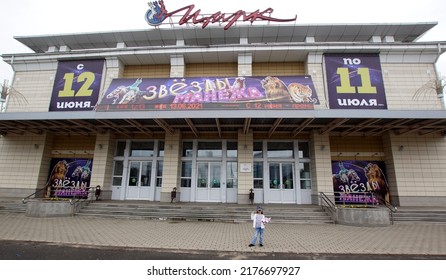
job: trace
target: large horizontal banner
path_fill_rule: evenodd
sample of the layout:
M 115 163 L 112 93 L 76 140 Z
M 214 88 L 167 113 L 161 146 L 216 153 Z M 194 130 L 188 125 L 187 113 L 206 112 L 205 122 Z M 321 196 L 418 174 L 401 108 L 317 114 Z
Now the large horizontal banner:
M 335 194 L 335 204 L 356 205 L 375 205 L 381 203 L 377 198 L 378 196 L 387 202 L 390 202 L 389 191 L 389 187 L 386 179 L 384 162 L 380 161 L 332 161 L 333 186 L 333 190 Z
M 114 79 L 97 107 L 97 111 L 128 110 L 187 110 L 222 109 L 313 109 L 315 104 L 319 104 L 311 76 L 264 76 L 262 77 L 201 77 L 179 78 L 129 79 Z
M 58 67 L 54 82 L 49 111 L 92 111 L 98 101 L 104 66 L 104 60 L 85 60 L 83 61 L 62 61 L 58 63 Z
M 379 54 L 325 54 L 325 60 L 327 79 L 327 84 L 330 109 L 387 109 L 387 106 Z

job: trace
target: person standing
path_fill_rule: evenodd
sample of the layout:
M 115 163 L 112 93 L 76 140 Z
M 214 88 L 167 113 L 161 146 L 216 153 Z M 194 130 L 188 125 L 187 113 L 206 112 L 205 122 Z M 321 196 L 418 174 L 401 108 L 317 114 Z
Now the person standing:
M 261 207 L 257 207 L 256 212 L 256 213 L 252 212 L 251 215 L 251 220 L 253 220 L 253 226 L 255 230 L 254 235 L 249 245 L 249 247 L 255 246 L 256 242 L 259 237 L 259 247 L 263 247 L 264 240 L 264 236 L 265 224 L 269 222 L 270 222 L 271 218 L 266 218 L 263 213 L 263 209 Z

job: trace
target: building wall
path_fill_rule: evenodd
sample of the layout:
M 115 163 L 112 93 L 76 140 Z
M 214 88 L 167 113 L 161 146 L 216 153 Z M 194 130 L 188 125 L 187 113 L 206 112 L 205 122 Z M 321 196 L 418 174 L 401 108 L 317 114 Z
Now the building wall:
M 446 140 L 442 136 L 435 134 L 423 136 L 412 134 L 398 136 L 389 133 L 381 137 L 331 137 L 314 132 L 311 136 L 312 166 L 313 189 L 312 194 L 314 204 L 319 191 L 329 192 L 333 190 L 331 175 L 331 160 L 346 159 L 385 160 L 392 201 L 400 205 L 443 205 L 446 201 L 446 186 L 443 182 L 443 175 L 446 168 Z M 43 187 L 47 179 L 51 157 L 94 157 L 92 185 L 99 184 L 109 191 L 112 169 L 112 162 L 115 137 L 109 133 L 92 137 L 74 136 L 40 135 L 25 133 L 21 135 L 8 135 L 0 139 L 0 196 L 23 196 Z M 434 64 L 400 63 L 382 63 L 382 68 L 388 106 L 388 110 L 441 110 L 443 106 L 432 87 L 435 76 Z M 16 72 L 13 86 L 17 94 L 12 96 L 7 108 L 7 112 L 48 112 L 56 69 L 53 70 L 35 70 Z M 324 71 L 322 61 L 312 57 L 306 62 L 270 63 L 251 63 L 252 76 L 281 75 L 311 75 L 321 104 L 315 106 L 316 110 L 328 109 L 324 80 Z M 104 93 L 114 78 L 148 78 L 169 77 L 171 72 L 170 65 L 131 65 L 125 66 L 117 59 L 108 59 L 101 92 Z M 176 148 L 166 152 L 162 194 L 166 198 L 173 185 L 178 184 L 179 172 L 179 146 L 181 137 L 177 138 L 168 136 L 166 140 L 166 146 L 171 144 Z M 238 63 L 221 63 L 219 64 L 186 64 L 185 69 L 185 77 L 210 76 L 238 76 Z M 252 163 L 252 144 L 253 134 L 242 135 L 239 131 L 239 163 Z M 239 174 L 239 200 L 244 200 L 252 183 L 252 174 Z M 98 148 L 98 143 L 103 143 L 103 149 Z M 205 134 L 203 138 L 213 138 Z
M 224 76 L 237 76 L 238 70 L 236 63 L 204 63 L 202 64 L 187 64 L 185 67 L 185 77 L 203 77 Z
M 273 75 L 280 76 L 301 75 L 305 75 L 305 66 L 304 62 L 272 62 L 268 63 L 252 63 L 252 76 L 266 76 Z
M 47 178 L 50 164 L 49 157 L 49 150 L 48 148 L 51 144 L 51 139 L 45 134 L 38 135 L 27 133 L 21 135 L 7 135 L 6 137 L 0 136 L 0 197 L 25 197 L 32 194 L 36 191 L 44 188 Z
M 423 136 L 417 134 L 395 135 L 389 132 L 384 138 L 386 157 L 386 166 L 391 169 L 388 170 L 389 182 L 391 194 L 394 198 L 393 202 L 400 205 L 444 206 L 446 202 L 446 185 L 444 182 L 444 173 L 446 169 L 446 139 L 442 136 L 438 134 L 434 134 Z
M 7 108 L 7 112 L 48 112 L 51 98 L 52 89 L 54 84 L 55 70 L 53 71 L 40 71 L 16 72 L 13 87 L 15 89 L 14 93 L 10 98 Z
M 383 79 L 385 84 L 386 97 L 389 110 L 442 110 L 442 103 L 438 98 L 435 90 L 434 89 L 434 83 L 436 79 L 434 65 L 430 64 L 382 64 Z

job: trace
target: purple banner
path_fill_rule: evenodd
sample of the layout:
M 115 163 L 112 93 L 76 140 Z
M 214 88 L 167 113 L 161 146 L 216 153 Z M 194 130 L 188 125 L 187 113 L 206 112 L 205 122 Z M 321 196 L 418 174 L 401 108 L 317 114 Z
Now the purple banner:
M 92 169 L 92 159 L 68 158 L 54 158 L 51 160 L 50 171 L 46 187 L 47 188 L 46 197 L 54 197 L 71 198 L 75 197 L 88 198 L 88 194 L 90 186 L 91 173 Z
M 104 65 L 104 60 L 87 60 L 85 61 L 79 61 L 59 62 L 57 72 L 55 77 L 49 111 L 89 111 L 93 110 L 98 101 Z
M 191 110 L 216 109 L 313 109 L 315 104 L 319 103 L 311 76 L 283 76 L 277 77 L 270 76 L 266 77 L 201 77 L 179 78 L 137 79 L 114 79 L 97 107 L 97 111 L 128 110 Z
M 363 204 L 374 205 L 379 203 L 375 196 L 379 196 L 389 203 L 390 201 L 389 187 L 386 179 L 384 162 L 378 161 L 332 161 L 333 183 L 333 190 L 335 194 L 335 200 L 336 204 L 344 204 L 348 205 L 353 204 Z
M 329 100 L 330 109 L 387 109 L 387 105 L 383 80 L 379 56 L 378 54 L 325 54 L 325 60 L 327 81 Z

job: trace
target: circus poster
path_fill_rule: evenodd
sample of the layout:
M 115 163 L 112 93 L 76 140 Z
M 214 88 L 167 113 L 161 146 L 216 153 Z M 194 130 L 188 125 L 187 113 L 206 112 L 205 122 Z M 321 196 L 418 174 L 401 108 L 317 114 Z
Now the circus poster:
M 52 158 L 50 166 L 50 170 L 46 186 L 46 197 L 71 198 L 88 198 L 92 168 L 92 159 L 78 158 Z
M 198 77 L 176 78 L 162 78 L 114 79 L 105 93 L 96 109 L 98 111 L 133 111 L 156 110 L 182 111 L 215 109 L 240 110 L 309 109 L 314 109 L 314 104 L 320 104 L 311 76 L 305 75 L 301 76 L 267 76 L 245 77 Z
M 378 196 L 382 198 L 381 203 L 385 200 L 386 202 L 390 202 L 388 181 L 386 180 L 385 167 L 384 162 L 380 161 L 353 161 L 348 160 L 344 161 L 332 161 L 332 167 L 333 189 L 335 196 L 335 204 L 356 205 L 376 205 L 380 203 Z

